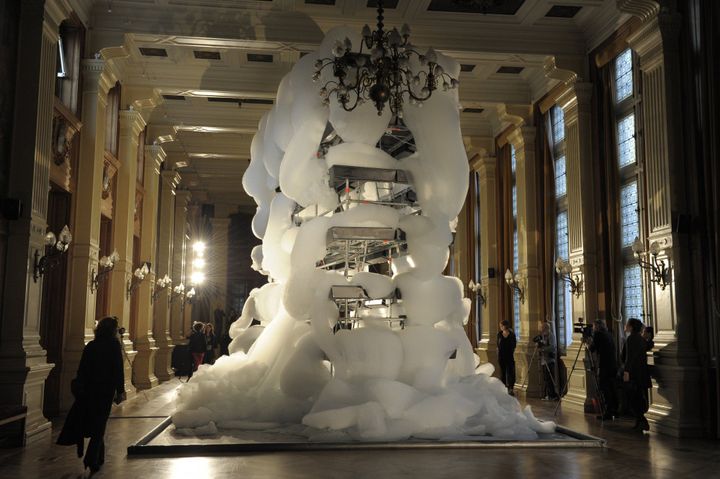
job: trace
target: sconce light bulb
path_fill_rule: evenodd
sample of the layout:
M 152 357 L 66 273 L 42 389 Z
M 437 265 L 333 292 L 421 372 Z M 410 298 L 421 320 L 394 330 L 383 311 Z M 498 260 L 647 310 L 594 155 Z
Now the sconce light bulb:
M 193 250 L 196 254 L 198 256 L 203 256 L 206 246 L 204 242 L 200 241 L 196 241 L 193 245 Z
M 511 283 L 513 279 L 513 275 L 509 268 L 508 270 L 507 268 L 505 275 L 505 279 L 508 284 L 510 284 Z

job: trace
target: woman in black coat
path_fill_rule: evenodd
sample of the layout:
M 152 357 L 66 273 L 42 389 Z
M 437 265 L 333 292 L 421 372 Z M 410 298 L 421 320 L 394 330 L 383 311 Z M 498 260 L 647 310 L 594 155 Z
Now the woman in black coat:
M 622 359 L 624 360 L 623 373 L 623 382 L 626 388 L 629 402 L 636 420 L 634 428 L 649 431 L 649 424 L 644 415 L 649 405 L 648 390 L 651 385 L 647 362 L 647 342 L 641 334 L 643 325 L 641 321 L 635 318 L 631 318 L 626 325 L 625 330 L 630 333 L 627 337 Z
M 118 404 L 125 398 L 122 350 L 118 335 L 118 320 L 114 317 L 105 317 L 99 321 L 95 331 L 95 339 L 89 342 L 84 348 L 76 377 L 71 384 L 72 393 L 75 397 L 75 401 L 69 412 L 57 442 L 61 445 L 77 445 L 78 457 L 83 456 L 84 438 L 89 436 L 90 440 L 83 461 L 86 469 L 90 468 L 92 472 L 97 472 L 104 462 L 104 434 L 113 401 Z
M 215 335 L 213 326 L 211 323 L 207 323 L 204 328 L 205 339 L 206 345 L 206 349 L 205 354 L 203 358 L 203 364 L 214 364 L 215 360 L 215 349 L 218 343 Z
M 516 377 L 515 366 L 514 353 L 516 346 L 516 338 L 514 332 L 510 327 L 510 322 L 504 319 L 499 325 L 499 330 L 497 336 L 498 360 L 500 368 L 501 379 L 511 396 L 514 396 L 514 386 Z

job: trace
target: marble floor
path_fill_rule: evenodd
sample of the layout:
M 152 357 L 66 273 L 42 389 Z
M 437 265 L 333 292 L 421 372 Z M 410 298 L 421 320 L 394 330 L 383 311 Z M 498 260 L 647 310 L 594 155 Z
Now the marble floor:
M 277 452 L 189 457 L 126 457 L 126 447 L 162 421 L 173 410 L 172 393 L 180 382 L 172 380 L 152 390 L 139 393 L 137 397 L 114 409 L 108 425 L 106 439 L 106 465 L 93 478 L 169 479 L 241 478 L 381 478 L 404 477 L 421 478 L 500 477 L 504 479 L 541 477 L 545 479 L 590 477 L 643 478 L 651 477 L 666 478 L 720 478 L 720 445 L 717 441 L 679 440 L 653 433 L 644 435 L 631 431 L 631 421 L 620 421 L 601 423 L 593 417 L 570 411 L 561 411 L 558 416 L 559 423 L 572 429 L 605 438 L 608 442 L 606 448 L 575 449 L 431 450 Z M 18 478 L 65 479 L 87 477 L 73 448 L 53 444 L 62 424 L 62 419 L 53 422 L 53 437 L 22 448 L 0 450 L 0 478 Z M 534 411 L 540 418 L 551 418 L 554 404 L 532 401 Z

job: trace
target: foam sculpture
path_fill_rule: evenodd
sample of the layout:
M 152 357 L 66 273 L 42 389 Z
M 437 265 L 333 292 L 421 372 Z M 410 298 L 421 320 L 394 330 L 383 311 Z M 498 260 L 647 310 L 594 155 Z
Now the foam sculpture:
M 369 102 L 347 113 L 333 97 L 327 102 L 317 93 L 332 71 L 316 82 L 312 81 L 313 67 L 318 58 L 327 57 L 338 40 L 360 44 L 359 34 L 346 28 L 331 29 L 317 51 L 304 56 L 281 81 L 273 109 L 263 117 L 251 145 L 251 161 L 242 181 L 244 189 L 258 204 L 251 228 L 263 244 L 252 252 L 253 268 L 269 276 L 269 282 L 249 295 L 241 315 L 231 326 L 231 355 L 220 357 L 213 366 L 203 366 L 177 393 L 177 412 L 171 417 L 179 434 L 213 435 L 220 428 L 266 429 L 292 426 L 312 439 L 379 441 L 485 435 L 527 439 L 556 429 L 552 422 L 540 422 L 516 400 L 492 374 L 492 364 L 481 365 L 465 333 L 470 307 L 459 279 L 443 275 L 452 238 L 451 225 L 461 210 L 468 188 L 468 161 L 461 136 L 457 90 L 437 91 L 422 105 L 404 102 L 403 120 L 415 139 L 416 152 L 396 159 L 377 147 L 390 124 L 389 108 L 381 116 Z M 393 253 L 391 274 L 372 273 L 367 265 L 339 268 L 318 268 L 328 253 L 328 231 L 348 227 L 378 228 L 403 233 L 404 248 Z M 366 186 L 338 191 L 330 183 L 328 170 L 337 165 L 400 170 L 407 173 L 416 194 L 415 208 L 379 203 L 377 189 Z M 390 297 L 402 298 L 373 310 L 359 308 L 350 312 L 330 296 L 333 286 L 360 286 L 368 302 Z M 438 63 L 454 77 L 460 72 L 458 63 L 438 52 Z M 330 127 L 338 139 L 323 151 L 321 144 Z M 382 319 L 387 316 L 403 318 L 402 329 Z M 353 315 L 350 328 L 339 327 L 341 316 Z M 300 210 L 314 214 L 298 216 Z M 254 318 L 261 325 L 249 326 Z

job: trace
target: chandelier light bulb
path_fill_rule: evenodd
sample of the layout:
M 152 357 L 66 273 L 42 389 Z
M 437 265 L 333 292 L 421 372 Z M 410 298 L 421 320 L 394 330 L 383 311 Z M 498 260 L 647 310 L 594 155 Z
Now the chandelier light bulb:
M 347 111 L 351 111 L 368 100 L 372 101 L 380 116 L 388 103 L 392 114 L 399 116 L 405 101 L 420 105 L 431 96 L 442 81 L 443 92 L 456 87 L 457 81 L 445 72 L 437 63 L 438 55 L 432 47 L 421 55 L 409 41 L 410 27 L 406 24 L 399 28 L 385 29 L 382 2 L 378 2 L 377 26 L 374 30 L 366 24 L 362 29 L 362 40 L 357 51 L 352 51 L 353 45 L 349 38 L 336 40 L 328 58 L 322 58 L 315 63 L 316 70 L 312 80 L 319 81 L 321 72 L 327 67 L 331 66 L 333 78 L 327 78 L 319 91 L 323 105 L 329 105 L 331 96 L 335 93 L 338 103 Z M 422 93 L 417 92 L 425 83 Z M 409 61 L 411 56 L 415 57 L 413 62 Z

